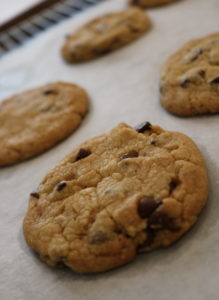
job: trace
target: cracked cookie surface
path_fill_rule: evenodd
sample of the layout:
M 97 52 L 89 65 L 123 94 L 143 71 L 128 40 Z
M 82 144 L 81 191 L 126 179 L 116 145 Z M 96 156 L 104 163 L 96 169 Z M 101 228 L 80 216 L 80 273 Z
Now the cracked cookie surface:
M 161 77 L 160 98 L 161 104 L 169 111 L 174 114 L 181 116 L 188 116 L 206 114 L 219 113 L 219 33 L 216 33 L 203 38 L 191 41 L 170 57 L 163 68 Z
M 150 7 L 163 5 L 168 4 L 172 2 L 178 1 L 176 0 L 130 0 L 130 4 L 132 5 L 136 5 L 142 8 L 145 8 Z
M 23 223 L 24 234 L 28 245 L 35 251 L 39 253 L 41 258 L 52 266 L 64 264 L 78 272 L 102 272 L 122 265 L 132 261 L 138 252 L 150 251 L 159 247 L 168 246 L 176 240 L 193 225 L 206 202 L 208 191 L 208 182 L 206 168 L 201 153 L 191 139 L 180 133 L 166 131 L 157 126 L 153 126 L 146 122 L 135 128 L 131 128 L 125 124 L 120 124 L 108 133 L 94 138 L 83 143 L 75 149 L 68 155 L 47 174 L 38 187 L 30 196 L 29 207 Z
M 150 27 L 150 20 L 143 10 L 136 8 L 132 8 L 118 13 L 112 13 L 99 18 L 96 18 L 80 28 L 74 33 L 68 37 L 62 49 L 62 55 L 66 62 L 70 63 L 81 62 L 93 59 L 106 54 L 119 48 L 129 43 L 143 35 Z
M 48 149 L 53 146 L 73 132 L 75 128 L 79 125 L 88 107 L 88 97 L 85 91 L 77 85 L 61 82 L 56 82 L 37 88 L 20 93 L 13 96 L 0 103 L 0 138 L 1 142 L 0 157 L 0 166 L 10 165 L 29 158 L 38 154 Z

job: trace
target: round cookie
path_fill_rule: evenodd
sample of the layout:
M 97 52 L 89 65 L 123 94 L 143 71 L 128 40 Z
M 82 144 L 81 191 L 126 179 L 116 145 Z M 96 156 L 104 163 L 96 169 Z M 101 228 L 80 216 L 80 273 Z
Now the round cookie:
M 203 38 L 191 41 L 184 46 L 169 58 L 163 68 L 161 77 L 160 98 L 161 104 L 171 113 L 181 116 L 188 116 L 204 114 L 219 113 L 219 33 L 216 33 Z
M 88 108 L 88 97 L 85 91 L 80 87 L 76 85 L 62 82 L 56 82 L 37 88 L 20 93 L 13 96 L 0 103 L 0 138 L 1 142 L 0 155 L 0 166 L 4 166 L 16 163 L 22 161 L 38 154 L 50 148 L 72 133 L 80 123 Z
M 63 264 L 78 272 L 102 272 L 127 263 L 134 259 L 137 252 L 150 251 L 156 248 L 169 245 L 175 241 L 193 225 L 206 202 L 208 193 L 208 182 L 206 168 L 201 153 L 190 138 L 180 133 L 167 131 L 146 122 L 134 128 L 121 124 L 114 128 L 109 133 L 96 137 L 81 144 L 68 155 L 47 174 L 38 187 L 30 196 L 29 205 L 23 224 L 24 234 L 28 245 L 35 251 L 39 253 L 41 258 L 52 266 Z
M 99 18 L 96 18 L 80 28 L 74 33 L 68 36 L 66 41 L 62 49 L 62 55 L 66 62 L 71 63 L 81 62 L 91 60 L 122 47 L 143 35 L 150 27 L 150 20 L 143 10 L 136 8 L 131 8 L 127 10 L 117 13 L 112 13 Z
M 133 5 L 134 5 L 138 6 L 142 8 L 146 8 L 151 7 L 158 6 L 171 3 L 171 2 L 178 1 L 176 0 L 130 0 L 130 4 Z

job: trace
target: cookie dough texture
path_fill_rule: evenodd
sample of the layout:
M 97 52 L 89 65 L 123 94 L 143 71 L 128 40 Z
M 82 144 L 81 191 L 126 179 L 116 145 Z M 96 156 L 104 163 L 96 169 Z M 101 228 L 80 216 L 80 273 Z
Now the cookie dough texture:
M 64 264 L 78 272 L 99 272 L 108 270 L 127 263 L 133 260 L 137 252 L 148 251 L 164 246 L 168 246 L 176 240 L 192 226 L 207 200 L 208 188 L 208 183 L 205 165 L 201 153 L 190 138 L 180 133 L 166 131 L 157 126 L 152 126 L 146 122 L 146 126 L 141 126 L 135 129 L 123 124 L 118 125 L 107 134 L 101 135 L 83 143 L 74 150 L 47 174 L 38 187 L 30 196 L 29 207 L 23 223 L 24 234 L 28 245 L 35 251 L 39 253 L 41 258 L 52 266 Z
M 136 5 L 142 8 L 152 7 L 154 6 L 158 6 L 171 3 L 172 2 L 178 1 L 176 0 L 131 0 L 130 3 L 132 5 Z
M 68 37 L 62 49 L 62 57 L 69 63 L 83 62 L 84 61 L 91 60 L 115 50 L 129 43 L 143 35 L 150 27 L 150 20 L 144 11 L 138 8 L 132 8 L 118 13 L 112 13 L 99 18 L 94 19 L 79 29 L 74 33 Z
M 0 153 L 0 166 L 10 165 L 29 158 L 42 152 L 53 146 L 73 132 L 75 128 L 79 125 L 88 107 L 88 97 L 85 91 L 77 85 L 61 82 L 56 82 L 37 88 L 20 93 L 13 96 L 0 103 L 0 138 L 1 142 Z
M 181 116 L 190 116 L 194 115 L 218 113 L 219 111 L 219 33 L 216 33 L 203 38 L 191 41 L 170 57 L 166 63 L 162 71 L 160 93 L 160 100 L 162 105 L 169 111 L 174 114 Z

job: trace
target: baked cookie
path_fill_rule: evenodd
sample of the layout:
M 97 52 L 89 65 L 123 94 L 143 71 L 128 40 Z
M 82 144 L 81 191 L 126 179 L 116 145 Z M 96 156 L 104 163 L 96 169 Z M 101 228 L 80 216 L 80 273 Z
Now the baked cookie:
M 143 10 L 136 8 L 131 8 L 127 10 L 117 13 L 112 13 L 93 20 L 77 30 L 77 31 L 68 37 L 62 49 L 62 57 L 69 63 L 81 62 L 97 58 L 98 57 L 117 49 L 129 43 L 143 35 L 150 27 L 150 20 Z
M 35 251 L 39 253 L 41 258 L 52 266 L 64 264 L 78 272 L 99 272 L 108 270 L 127 263 L 134 259 L 137 252 L 149 251 L 162 246 L 168 246 L 176 240 L 192 226 L 206 202 L 208 193 L 208 182 L 206 170 L 202 155 L 191 139 L 180 133 L 167 131 L 146 122 L 133 129 L 125 124 L 120 124 L 108 133 L 94 138 L 80 145 L 68 155 L 46 175 L 36 190 L 31 193 L 28 210 L 23 223 L 24 235 L 29 246 Z
M 1 142 L 0 153 L 0 166 L 10 165 L 29 158 L 42 152 L 53 146 L 66 137 L 79 125 L 88 107 L 88 97 L 85 91 L 77 85 L 61 82 L 56 82 L 17 94 L 0 103 L 0 138 Z
M 174 114 L 181 116 L 188 116 L 204 114 L 219 113 L 219 32 L 208 36 L 204 38 L 191 41 L 170 57 L 166 63 L 162 71 L 160 93 L 160 100 L 162 105 L 169 111 Z
M 138 7 L 144 8 L 156 6 L 158 6 L 171 3 L 171 2 L 178 1 L 176 0 L 130 0 L 130 4 L 133 5 L 140 6 Z

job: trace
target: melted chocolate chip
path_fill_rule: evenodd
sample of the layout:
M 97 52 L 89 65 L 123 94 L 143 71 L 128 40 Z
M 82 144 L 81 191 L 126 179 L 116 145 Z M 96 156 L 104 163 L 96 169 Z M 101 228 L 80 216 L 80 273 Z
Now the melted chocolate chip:
M 56 190 L 59 191 L 63 190 L 66 186 L 67 185 L 65 181 L 62 181 L 56 185 Z
M 129 158 L 134 158 L 138 157 L 138 152 L 134 151 L 130 152 L 126 154 L 121 157 L 120 156 L 120 160 L 123 160 Z
M 93 233 L 90 238 L 90 243 L 93 244 L 100 244 L 106 242 L 108 239 L 107 235 L 105 235 L 107 234 L 101 231 L 96 231 L 98 232 Z
M 151 228 L 147 228 L 146 233 L 147 231 L 147 239 L 143 242 L 145 243 L 141 244 L 139 248 L 141 249 L 149 246 L 153 243 L 155 236 L 156 232 L 152 229 Z
M 157 201 L 152 198 L 145 197 L 139 200 L 138 209 L 138 213 L 139 215 L 142 219 L 150 217 L 150 216 L 157 208 L 158 207 L 162 204 L 162 201 Z
M 139 33 L 139 29 L 130 24 L 128 24 L 128 28 L 129 28 L 131 32 L 135 33 Z
M 177 186 L 178 186 L 179 182 L 177 179 L 172 179 L 172 181 L 170 183 L 169 188 L 169 192 L 170 194 L 174 191 Z
M 219 84 L 219 76 L 213 79 L 209 82 L 210 85 Z
M 200 76 L 204 78 L 206 72 L 203 70 L 199 70 L 198 73 Z
M 35 191 L 34 191 L 29 195 L 37 199 L 41 198 L 40 197 L 39 193 Z
M 76 157 L 75 161 L 78 161 L 90 155 L 92 153 L 90 151 L 83 148 L 81 148 L 78 153 Z
M 111 52 L 111 48 L 108 48 L 106 49 L 95 51 L 98 55 L 102 55 L 103 56 Z
M 166 213 L 158 211 L 155 211 L 150 217 L 148 221 L 149 226 L 150 228 L 159 229 L 168 229 L 172 231 L 178 230 L 179 229 L 178 226 L 175 225 L 173 221 Z
M 43 91 L 43 94 L 46 95 L 56 94 L 56 91 L 52 89 L 47 89 Z
M 160 86 L 159 90 L 161 94 L 164 94 L 165 90 L 163 85 L 160 85 Z
M 184 88 L 186 88 L 190 82 L 191 81 L 187 78 L 183 78 L 180 82 L 180 86 Z
M 142 133 L 145 131 L 151 130 L 152 129 L 152 125 L 148 122 L 144 122 L 140 124 L 133 128 L 137 131 L 137 132 Z
M 152 140 L 148 143 L 150 143 L 150 145 L 155 145 L 156 144 L 156 140 Z

